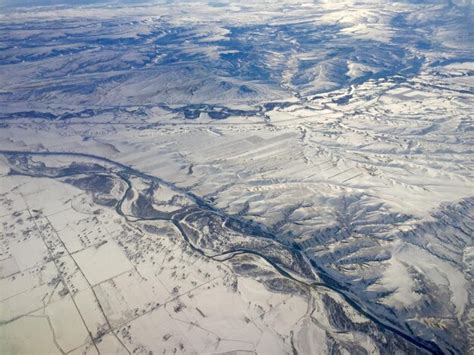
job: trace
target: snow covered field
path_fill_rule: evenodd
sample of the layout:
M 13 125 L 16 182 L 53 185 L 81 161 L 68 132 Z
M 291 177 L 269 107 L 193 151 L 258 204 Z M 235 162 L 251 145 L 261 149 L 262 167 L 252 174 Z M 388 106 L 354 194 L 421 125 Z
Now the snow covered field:
M 0 353 L 218 353 L 235 352 L 320 354 L 325 353 L 469 353 L 474 351 L 474 201 L 473 156 L 474 70 L 473 7 L 469 2 L 457 1 L 265 1 L 185 1 L 135 5 L 130 4 L 41 7 L 4 7 L 0 22 Z

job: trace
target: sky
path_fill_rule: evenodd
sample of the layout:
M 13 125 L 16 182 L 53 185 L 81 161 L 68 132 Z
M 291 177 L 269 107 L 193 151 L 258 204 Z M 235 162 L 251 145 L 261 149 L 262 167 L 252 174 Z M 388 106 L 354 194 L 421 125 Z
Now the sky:
M 108 0 L 0 0 L 0 7 L 18 7 L 41 6 L 64 5 L 72 6 L 77 5 L 91 5 L 96 4 L 117 3 L 126 4 L 149 3 L 171 2 L 175 1 L 177 2 L 180 0 Z M 451 3 L 459 6 L 474 5 L 474 0 L 398 0 L 396 2 L 426 3 Z M 379 2 L 385 5 L 388 1 L 372 0 L 375 2 Z M 370 0 L 366 1 L 370 3 Z M 202 0 L 206 2 L 208 1 Z

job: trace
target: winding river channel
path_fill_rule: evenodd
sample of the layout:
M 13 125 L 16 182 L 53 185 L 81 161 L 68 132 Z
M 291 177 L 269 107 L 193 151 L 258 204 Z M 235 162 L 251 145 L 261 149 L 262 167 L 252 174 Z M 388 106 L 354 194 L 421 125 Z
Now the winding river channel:
M 384 332 L 392 333 L 402 338 L 422 351 L 433 354 L 444 354 L 436 343 L 416 336 L 403 329 L 392 321 L 375 314 L 369 309 L 366 304 L 351 291 L 350 286 L 342 284 L 333 278 L 318 265 L 317 260 L 311 260 L 296 246 L 282 243 L 276 235 L 263 225 L 245 220 L 238 216 L 228 214 L 224 211 L 214 206 L 205 199 L 172 183 L 107 158 L 85 153 L 55 152 L 37 152 L 0 150 L 0 153 L 8 158 L 16 158 L 37 156 L 68 157 L 73 162 L 75 158 L 86 158 L 95 163 L 104 163 L 117 169 L 120 173 L 112 173 L 126 183 L 127 189 L 115 207 L 116 212 L 131 222 L 161 220 L 166 220 L 172 223 L 180 233 L 185 242 L 197 253 L 203 256 L 220 262 L 224 262 L 238 255 L 247 254 L 259 257 L 268 263 L 283 277 L 308 288 L 326 288 L 338 293 L 351 307 L 377 325 Z M 294 270 L 289 270 L 279 263 L 275 262 L 273 258 L 266 255 L 264 250 L 255 250 L 250 248 L 237 246 L 212 255 L 194 244 L 182 224 L 185 217 L 191 210 L 216 215 L 227 222 L 226 227 L 241 234 L 250 235 L 255 238 L 264 238 L 270 240 L 286 250 L 299 263 L 306 263 L 305 267 L 311 269 L 313 275 L 317 276 L 312 279 L 306 275 L 300 275 Z M 133 221 L 123 210 L 123 205 L 134 185 L 129 176 L 135 176 L 155 184 L 161 184 L 180 194 L 184 195 L 196 205 L 175 212 L 163 213 L 158 216 L 133 216 Z M 16 171 L 14 173 L 34 177 L 63 178 L 86 174 L 94 174 L 94 172 L 78 171 L 68 171 L 63 174 L 52 176 L 35 172 Z

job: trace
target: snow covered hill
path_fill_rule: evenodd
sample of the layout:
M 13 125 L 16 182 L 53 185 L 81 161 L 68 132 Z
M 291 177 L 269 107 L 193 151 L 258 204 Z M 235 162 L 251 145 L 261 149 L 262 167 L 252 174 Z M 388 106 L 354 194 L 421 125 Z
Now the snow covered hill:
M 474 66 L 473 7 L 470 1 L 238 1 L 94 2 L 77 5 L 6 1 L 0 14 L 0 272 L 2 286 L 0 336 L 7 353 L 36 351 L 23 336 L 31 330 L 41 351 L 65 353 L 255 352 L 260 353 L 466 353 L 474 352 L 474 195 L 473 162 Z M 70 328 L 64 316 L 72 317 Z

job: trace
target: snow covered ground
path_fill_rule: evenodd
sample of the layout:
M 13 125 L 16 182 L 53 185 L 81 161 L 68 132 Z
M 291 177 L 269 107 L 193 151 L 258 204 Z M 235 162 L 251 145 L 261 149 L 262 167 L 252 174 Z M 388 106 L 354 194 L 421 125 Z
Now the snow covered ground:
M 474 351 L 474 263 L 473 94 L 474 52 L 472 4 L 460 1 L 265 1 L 184 1 L 163 3 L 41 7 L 5 7 L 0 19 L 0 208 L 1 227 L 0 282 L 2 286 L 0 342 L 6 353 L 133 353 L 223 353 L 233 351 L 264 353 L 468 353 Z

